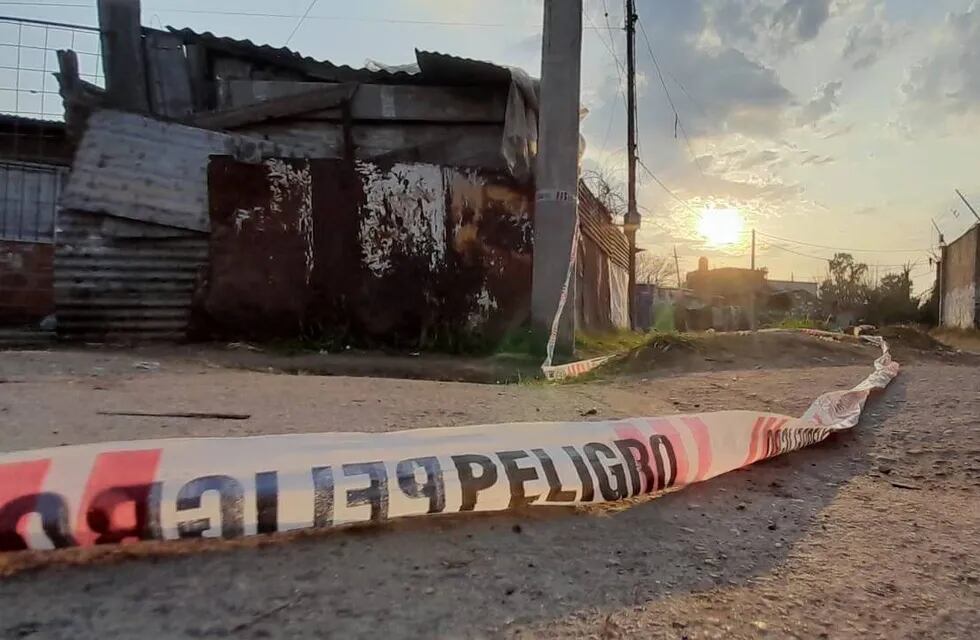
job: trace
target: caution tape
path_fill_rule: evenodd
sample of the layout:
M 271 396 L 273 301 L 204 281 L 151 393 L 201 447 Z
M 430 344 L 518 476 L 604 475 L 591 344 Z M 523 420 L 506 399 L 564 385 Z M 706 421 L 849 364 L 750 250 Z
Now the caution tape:
M 820 395 L 801 419 L 749 410 L 592 422 L 503 424 L 376 433 L 319 433 L 227 438 L 188 438 L 91 444 L 0 454 L 0 550 L 43 549 L 123 543 L 144 540 L 212 537 L 229 538 L 307 528 L 322 529 L 360 522 L 382 522 L 391 518 L 475 511 L 491 511 L 531 505 L 591 504 L 682 487 L 822 440 L 835 431 L 855 426 L 870 392 L 885 387 L 899 372 L 883 340 L 873 340 L 883 348 L 872 373 L 853 389 Z
M 552 321 L 546 348 L 546 357 L 541 366 L 542 372 L 547 380 L 557 381 L 581 375 L 598 367 L 615 358 L 615 354 L 558 365 L 552 365 L 562 316 L 566 305 L 577 260 L 577 249 L 580 237 L 577 208 L 576 209 L 576 218 L 566 276 L 562 287 L 554 316 Z

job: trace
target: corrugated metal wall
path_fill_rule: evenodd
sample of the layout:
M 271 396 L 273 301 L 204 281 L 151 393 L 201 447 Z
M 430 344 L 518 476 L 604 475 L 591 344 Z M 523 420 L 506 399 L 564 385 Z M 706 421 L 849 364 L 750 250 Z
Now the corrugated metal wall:
M 61 200 L 55 258 L 55 297 L 59 336 L 74 339 L 186 339 L 196 278 L 206 262 L 208 218 L 206 167 L 211 154 L 230 154 L 257 162 L 266 154 L 296 155 L 300 152 L 260 140 L 185 126 L 129 113 L 104 110 L 91 115 Z
M 123 220 L 104 215 L 64 209 L 60 214 L 55 259 L 55 296 L 59 336 L 92 341 L 161 339 L 178 340 L 185 338 L 196 280 L 207 260 L 207 238 L 204 234 Z

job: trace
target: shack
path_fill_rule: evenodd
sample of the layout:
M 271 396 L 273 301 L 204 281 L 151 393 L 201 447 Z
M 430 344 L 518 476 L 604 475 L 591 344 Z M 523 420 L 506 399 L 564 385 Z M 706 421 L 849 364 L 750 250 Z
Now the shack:
M 37 327 L 38 323 L 54 312 L 53 272 L 54 268 L 54 243 L 57 215 L 57 204 L 73 151 L 66 137 L 64 124 L 19 116 L 0 114 L 0 328 L 10 332 L 12 328 Z
M 58 330 L 66 337 L 90 339 L 334 337 L 395 346 L 459 348 L 491 344 L 528 321 L 533 227 L 533 163 L 537 131 L 537 82 L 521 72 L 489 63 L 419 50 L 410 69 L 350 68 L 303 56 L 290 50 L 181 29 L 157 30 L 139 26 L 139 3 L 102 2 L 114 8 L 100 13 L 106 86 L 104 90 L 80 80 L 72 51 L 60 52 L 59 84 L 66 106 L 67 129 L 79 146 L 61 202 L 56 262 Z M 582 186 L 576 313 L 582 328 L 602 330 L 625 325 L 627 242 L 606 209 Z

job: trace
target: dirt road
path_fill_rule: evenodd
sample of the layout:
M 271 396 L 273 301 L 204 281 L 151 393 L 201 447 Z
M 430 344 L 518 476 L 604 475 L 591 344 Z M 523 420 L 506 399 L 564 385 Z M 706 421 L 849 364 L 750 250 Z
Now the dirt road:
M 980 626 L 980 368 L 923 360 L 909 364 L 885 394 L 873 400 L 857 429 L 816 446 L 667 495 L 608 509 L 536 510 L 506 515 L 417 519 L 380 527 L 225 544 L 138 545 L 92 559 L 77 552 L 0 556 L 0 571 L 14 574 L 0 580 L 0 638 L 344 637 L 741 638 L 759 637 L 972 638 Z M 508 421 L 576 419 L 593 407 L 597 418 L 736 408 L 765 409 L 798 415 L 818 392 L 852 385 L 868 373 L 872 352 L 863 365 L 713 371 L 653 378 L 636 374 L 587 384 L 498 386 L 359 378 L 272 375 L 215 368 L 185 358 L 148 364 L 132 353 L 7 353 L 0 359 L 0 443 L 7 450 L 114 439 L 339 430 L 374 431 Z M 100 416 L 97 411 L 135 409 L 146 411 L 221 411 L 252 414 L 248 420 L 230 421 Z M 39 561 L 45 567 L 17 571 Z

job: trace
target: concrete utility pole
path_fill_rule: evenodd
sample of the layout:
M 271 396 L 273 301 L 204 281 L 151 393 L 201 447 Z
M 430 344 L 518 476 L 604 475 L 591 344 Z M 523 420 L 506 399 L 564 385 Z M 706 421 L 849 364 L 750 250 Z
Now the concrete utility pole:
M 575 313 L 575 273 L 568 277 L 577 221 L 576 209 L 577 205 L 581 47 L 582 31 L 582 0 L 544 0 L 540 94 L 538 150 L 536 165 L 536 202 L 535 206 L 531 312 L 533 329 L 548 336 L 557 311 L 563 286 L 568 280 L 568 292 L 558 329 L 556 352 L 570 354 L 574 345 Z
M 626 0 L 625 28 L 627 37 L 627 99 L 628 121 L 627 142 L 628 164 L 628 208 L 624 223 L 624 231 L 627 237 L 629 247 L 628 266 L 628 305 L 631 329 L 636 329 L 635 304 L 636 276 L 636 234 L 640 225 L 640 219 L 636 202 L 636 173 L 637 153 L 636 130 L 635 59 L 635 22 L 637 18 L 633 0 Z

